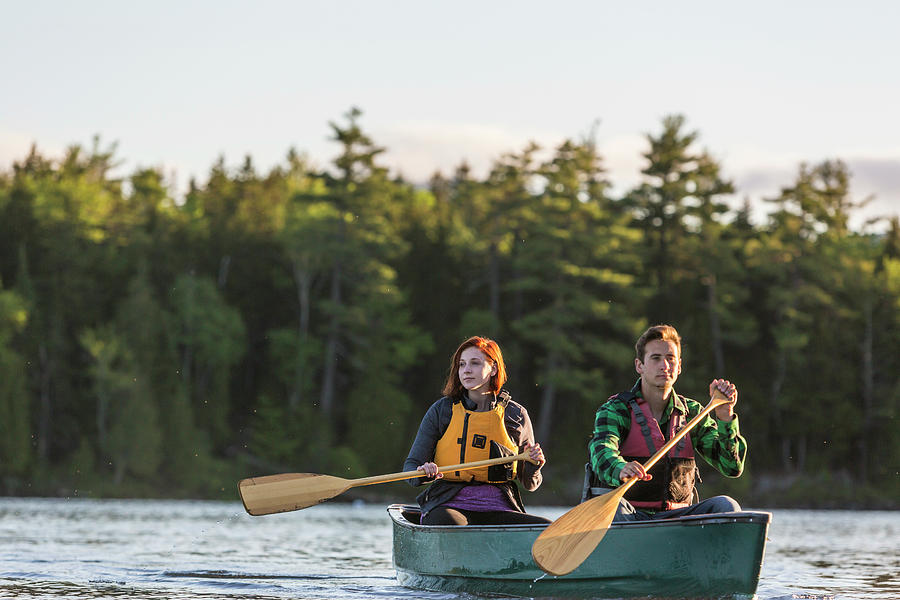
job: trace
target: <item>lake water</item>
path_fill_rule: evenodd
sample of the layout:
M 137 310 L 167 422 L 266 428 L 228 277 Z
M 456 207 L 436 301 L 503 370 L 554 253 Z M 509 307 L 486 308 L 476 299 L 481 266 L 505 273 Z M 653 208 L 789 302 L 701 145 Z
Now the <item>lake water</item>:
M 391 599 L 470 600 L 474 597 L 406 589 L 397 584 L 391 562 L 391 525 L 384 506 L 330 502 L 301 511 L 250 518 L 239 503 L 184 501 L 148 501 L 0 498 L 0 598 L 280 599 L 310 600 L 317 599 L 380 600 Z M 762 600 L 803 599 L 900 599 L 900 512 L 775 510 L 757 596 Z M 530 507 L 530 512 L 554 518 L 565 511 L 561 508 Z

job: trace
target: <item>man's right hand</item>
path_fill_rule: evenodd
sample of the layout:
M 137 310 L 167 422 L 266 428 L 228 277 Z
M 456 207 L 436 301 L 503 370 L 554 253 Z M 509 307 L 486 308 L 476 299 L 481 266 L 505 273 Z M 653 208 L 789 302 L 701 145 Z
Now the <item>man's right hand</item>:
M 636 461 L 631 461 L 622 468 L 619 474 L 619 479 L 624 482 L 636 477 L 638 479 L 646 481 L 652 479 L 652 475 L 646 472 L 642 464 Z

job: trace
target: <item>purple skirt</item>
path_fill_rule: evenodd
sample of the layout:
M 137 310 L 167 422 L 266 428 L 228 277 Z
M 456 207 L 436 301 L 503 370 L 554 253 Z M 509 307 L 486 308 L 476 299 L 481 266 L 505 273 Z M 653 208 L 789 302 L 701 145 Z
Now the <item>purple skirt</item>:
M 469 485 L 464 487 L 449 501 L 443 504 L 444 507 L 479 512 L 508 511 L 515 511 L 503 490 L 496 486 L 489 484 Z

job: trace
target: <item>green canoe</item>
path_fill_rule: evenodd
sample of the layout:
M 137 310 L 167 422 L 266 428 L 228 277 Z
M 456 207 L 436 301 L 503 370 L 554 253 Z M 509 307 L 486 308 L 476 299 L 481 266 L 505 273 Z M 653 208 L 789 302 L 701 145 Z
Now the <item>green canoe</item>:
M 400 585 L 412 588 L 446 592 L 537 597 L 615 598 L 645 596 L 689 598 L 704 597 L 753 597 L 757 588 L 771 514 L 763 512 L 735 512 L 642 522 L 614 524 L 596 549 L 581 566 L 566 576 L 545 575 L 532 560 L 530 547 L 545 525 L 469 526 L 419 526 L 419 508 L 395 504 L 387 508 L 393 523 L 393 562 Z

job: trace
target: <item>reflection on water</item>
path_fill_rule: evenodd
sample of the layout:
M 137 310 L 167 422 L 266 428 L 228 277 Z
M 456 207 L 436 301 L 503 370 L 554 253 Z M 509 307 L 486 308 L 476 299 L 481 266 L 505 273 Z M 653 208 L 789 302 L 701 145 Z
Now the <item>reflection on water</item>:
M 80 499 L 0 499 L 0 597 L 28 598 L 265 599 L 347 599 L 354 600 L 474 598 L 406 589 L 397 584 L 391 564 L 391 527 L 384 506 L 329 503 L 300 511 L 263 517 L 248 517 L 239 503 L 175 501 L 96 501 Z M 900 598 L 900 535 L 900 512 L 774 511 L 758 595 L 761 600 L 816 599 L 855 600 Z M 554 518 L 565 510 L 532 508 L 531 512 Z

